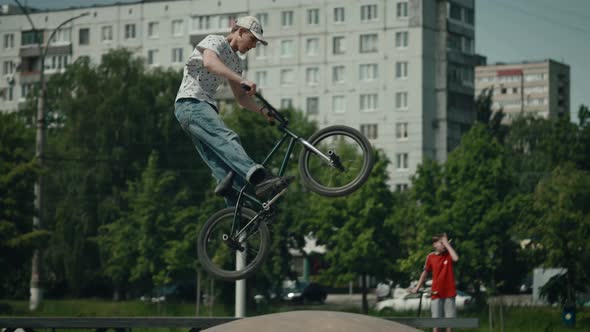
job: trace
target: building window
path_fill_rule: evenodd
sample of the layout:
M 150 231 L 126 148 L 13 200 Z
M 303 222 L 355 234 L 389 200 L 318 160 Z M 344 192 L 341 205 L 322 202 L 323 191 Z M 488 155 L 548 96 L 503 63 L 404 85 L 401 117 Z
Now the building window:
M 21 97 L 22 99 L 26 99 L 26 97 L 30 94 L 33 89 L 34 85 L 32 84 L 21 84 Z
M 266 13 L 260 13 L 256 15 L 256 17 L 263 28 L 266 28 L 268 23 L 268 14 Z
M 376 20 L 378 17 L 377 11 L 377 7 L 376 3 L 371 5 L 362 5 L 361 8 L 361 21 L 367 21 Z
M 317 38 L 308 38 L 306 41 L 306 54 L 309 56 L 314 56 L 318 55 L 319 51 L 319 39 Z
M 88 28 L 83 28 L 79 30 L 79 45 L 89 45 L 90 41 L 90 29 Z
M 319 110 L 319 97 L 307 97 L 306 100 L 306 114 L 309 115 L 314 115 L 318 114 Z
M 4 41 L 3 45 L 5 49 L 9 49 L 14 48 L 14 34 L 5 34 L 4 37 Z
M 14 96 L 14 91 L 13 86 L 9 86 L 7 89 L 6 100 L 9 101 L 13 101 Z
M 157 65 L 158 63 L 158 50 L 154 49 L 152 50 L 148 50 L 147 61 L 148 65 Z
M 234 15 L 221 15 L 220 17 L 219 15 L 218 25 L 219 29 L 225 30 L 226 29 L 231 29 L 235 24 L 236 20 L 236 16 Z
M 136 28 L 135 24 L 126 24 L 125 27 L 125 39 L 135 39 L 136 37 Z
M 280 102 L 281 107 L 279 108 L 284 109 L 289 109 L 293 107 L 292 99 L 290 98 L 282 98 Z
M 319 9 L 308 9 L 307 12 L 307 18 L 306 23 L 310 25 L 318 25 L 319 23 Z
M 408 153 L 397 153 L 396 156 L 396 168 L 399 170 L 407 170 L 408 168 Z
M 469 54 L 473 54 L 474 52 L 473 39 L 468 37 L 464 37 L 462 38 L 463 44 L 463 49 L 462 47 L 463 52 Z
M 360 130 L 361 132 L 366 138 L 371 139 L 377 139 L 378 137 L 378 125 L 376 124 L 361 124 L 360 126 Z
M 55 70 L 59 70 L 63 69 L 69 64 L 70 60 L 70 56 L 68 55 L 54 55 L 56 56 L 51 56 L 46 59 L 45 65 L 47 69 L 55 71 Z
M 406 92 L 399 92 L 395 94 L 395 108 L 398 110 L 404 110 L 408 109 L 408 93 Z
M 257 71 L 256 74 L 256 83 L 260 86 L 267 86 L 268 84 L 268 78 L 267 71 Z
M 345 66 L 341 65 L 337 66 L 334 66 L 332 69 L 332 79 L 333 83 L 344 83 Z
M 183 61 L 183 48 L 173 48 L 172 51 L 172 63 L 182 63 Z
M 293 25 L 293 15 L 294 17 L 293 11 L 283 11 L 281 14 L 281 26 L 285 28 L 286 27 L 292 27 Z
M 378 107 L 378 95 L 376 94 L 361 94 L 360 97 L 360 110 L 363 111 L 375 111 Z
M 376 64 L 361 64 L 359 68 L 359 79 L 362 81 L 367 81 L 374 80 L 378 78 L 378 65 Z
M 211 21 L 210 16 L 195 16 L 197 17 L 192 17 L 192 31 L 198 31 L 207 30 L 211 29 Z
M 15 63 L 11 60 L 7 61 L 4 61 L 3 64 L 3 71 L 4 75 L 9 75 L 14 73 L 15 69 Z
M 404 31 L 400 32 L 396 32 L 395 37 L 395 47 L 398 48 L 407 48 L 408 46 L 408 31 Z
M 282 69 L 280 73 L 281 86 L 292 86 L 294 83 L 294 70 L 292 69 Z
M 344 7 L 338 7 L 334 8 L 334 22 L 337 23 L 344 23 L 345 19 L 345 11 Z
M 408 188 L 408 184 L 406 183 L 400 183 L 396 184 L 396 191 L 402 192 L 407 190 Z
M 345 39 L 345 37 L 343 36 L 335 36 L 337 37 L 333 37 L 333 54 L 336 55 L 340 54 L 344 54 L 346 50 Z
M 404 18 L 408 17 L 408 2 L 406 1 L 400 1 L 402 2 L 398 2 L 396 8 L 397 17 L 400 18 Z
M 332 111 L 335 113 L 344 113 L 346 110 L 346 100 L 345 96 L 341 95 L 336 95 L 338 96 L 333 96 L 332 101 Z
M 182 36 L 184 32 L 183 29 L 183 21 L 181 20 L 173 20 L 172 23 L 172 35 L 175 36 Z
M 157 38 L 159 35 L 159 23 L 157 22 L 149 22 L 148 25 L 148 37 L 151 38 Z M 174 26 L 173 24 L 173 28 L 174 30 Z
M 455 20 L 460 21 L 462 20 L 461 10 L 462 8 L 458 5 L 452 2 L 449 2 L 450 9 L 449 10 L 449 17 Z
M 359 52 L 362 53 L 366 53 L 377 52 L 378 48 L 377 46 L 378 40 L 378 35 L 376 34 L 365 34 L 360 36 L 360 47 Z
M 51 42 L 54 43 L 70 43 L 71 41 L 71 28 L 63 28 L 56 31 Z
M 399 79 L 404 79 L 408 77 L 408 63 L 406 62 L 396 62 L 396 78 Z
M 306 81 L 307 85 L 317 85 L 319 82 L 319 68 L 315 67 L 311 67 L 313 68 L 307 68 L 306 71 Z
M 21 45 L 23 46 L 32 45 L 36 45 L 39 43 L 43 43 L 44 41 L 43 35 L 42 31 L 37 31 L 36 33 L 33 31 L 23 31 L 21 34 Z
M 404 122 L 400 123 L 396 123 L 396 139 L 399 140 L 404 140 L 408 138 L 408 124 L 407 122 Z
M 470 8 L 464 8 L 464 22 L 470 25 L 474 25 L 474 10 Z
M 292 40 L 284 40 L 282 41 L 281 42 L 281 57 L 292 57 L 294 54 L 294 41 Z
M 101 40 L 105 42 L 114 40 L 113 39 L 113 30 L 112 26 L 103 26 L 101 30 Z
M 267 47 L 261 47 L 257 46 L 255 49 L 255 56 L 257 59 L 261 59 L 266 58 L 267 54 Z

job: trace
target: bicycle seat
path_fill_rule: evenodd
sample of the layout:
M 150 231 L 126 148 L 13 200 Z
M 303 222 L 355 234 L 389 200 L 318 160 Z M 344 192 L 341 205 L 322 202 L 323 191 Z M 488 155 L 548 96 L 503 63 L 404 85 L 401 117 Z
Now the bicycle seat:
M 225 177 L 219 182 L 215 188 L 214 193 L 219 196 L 226 196 L 230 191 L 232 186 L 233 180 L 233 178 L 235 174 L 233 171 L 229 171 Z

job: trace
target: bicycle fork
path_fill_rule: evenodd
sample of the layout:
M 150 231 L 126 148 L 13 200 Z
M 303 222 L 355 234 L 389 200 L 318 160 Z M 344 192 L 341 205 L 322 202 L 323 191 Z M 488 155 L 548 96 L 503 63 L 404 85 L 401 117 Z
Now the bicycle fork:
M 326 155 L 311 144 L 305 140 L 301 138 L 299 138 L 299 142 L 305 146 L 307 148 L 323 159 L 332 167 L 344 172 L 345 170 L 342 164 L 341 163 L 339 156 L 332 150 L 328 150 L 328 155 Z

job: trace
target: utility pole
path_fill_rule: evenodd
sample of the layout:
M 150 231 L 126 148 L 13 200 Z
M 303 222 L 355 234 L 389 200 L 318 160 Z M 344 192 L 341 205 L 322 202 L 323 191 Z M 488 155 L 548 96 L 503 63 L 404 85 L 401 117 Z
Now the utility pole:
M 83 13 L 62 22 L 52 33 L 46 42 L 45 47 L 43 47 L 43 40 L 29 15 L 27 8 L 21 4 L 18 0 L 14 0 L 28 20 L 33 30 L 35 40 L 36 40 L 40 58 L 40 80 L 39 93 L 37 107 L 36 132 L 36 150 L 35 157 L 40 168 L 43 169 L 45 165 L 44 160 L 44 152 L 46 140 L 45 100 L 46 88 L 44 71 L 45 67 L 45 59 L 51 41 L 57 31 L 66 24 L 78 18 L 89 15 L 89 12 Z M 41 283 L 42 279 L 41 272 L 41 249 L 35 249 L 33 253 L 30 286 L 30 298 L 29 309 L 33 311 L 37 310 L 42 300 L 42 290 Z M 34 204 L 35 210 L 35 214 L 33 218 L 33 230 L 39 230 L 43 229 L 44 197 L 44 177 L 42 171 L 38 176 L 37 180 L 34 186 L 35 200 Z

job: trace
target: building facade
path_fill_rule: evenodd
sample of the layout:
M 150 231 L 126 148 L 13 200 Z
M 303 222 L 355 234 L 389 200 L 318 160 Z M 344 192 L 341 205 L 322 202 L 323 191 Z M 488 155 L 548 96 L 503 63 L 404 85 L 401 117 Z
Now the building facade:
M 553 119 L 564 116 L 569 117 L 570 107 L 570 69 L 568 65 L 550 59 L 546 60 L 506 64 L 502 63 L 476 67 L 476 83 L 475 92 L 477 96 L 484 91 L 492 90 L 493 106 L 494 111 L 502 109 L 505 114 L 504 122 L 509 123 L 516 117 L 522 115 L 530 115 Z
M 180 0 L 176 1 L 140 1 L 136 3 L 31 13 L 32 20 L 41 33 L 35 36 L 25 16 L 18 14 L 0 16 L 0 59 L 5 80 L 0 80 L 0 110 L 15 110 L 39 78 L 39 52 L 36 38 L 47 38 L 60 23 L 71 17 L 86 12 L 90 15 L 78 19 L 58 31 L 48 51 L 46 74 L 61 72 L 70 63 L 80 57 L 87 57 L 97 64 L 102 54 L 121 46 L 145 58 L 148 66 L 162 66 L 180 69 L 196 43 L 208 34 L 227 34 L 236 18 L 245 14 L 257 16 L 264 28 L 264 34 L 269 43 L 267 47 L 260 45 L 248 55 L 246 76 L 257 83 L 263 94 L 276 106 L 300 109 L 321 127 L 336 124 L 349 125 L 362 131 L 376 147 L 382 149 L 391 161 L 389 169 L 392 188 L 400 190 L 406 189 L 418 165 L 427 158 L 445 162 L 448 152 L 458 145 L 461 136 L 474 121 L 474 67 L 482 62 L 480 57 L 474 54 L 474 0 L 374 0 L 361 2 L 350 0 L 269 0 L 247 1 Z M 227 92 L 222 89 L 221 99 L 228 97 Z

